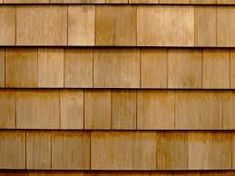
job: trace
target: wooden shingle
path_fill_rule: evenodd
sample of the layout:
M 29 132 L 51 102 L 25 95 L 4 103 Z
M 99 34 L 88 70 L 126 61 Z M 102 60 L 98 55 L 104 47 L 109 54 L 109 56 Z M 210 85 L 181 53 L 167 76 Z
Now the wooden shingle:
M 24 87 L 22 88 L 31 87 L 37 87 L 38 83 L 37 66 L 37 49 L 32 49 L 18 48 L 10 49 L 10 48 L 6 50 L 6 60 L 5 58 L 6 66 L 6 87 Z
M 65 78 L 65 87 L 81 87 L 79 88 L 88 87 L 92 87 L 93 83 L 93 50 L 89 49 L 66 49 L 65 52 Z
M 0 49 L 0 87 L 4 87 L 5 85 L 5 53 L 4 49 Z
M 85 133 L 75 132 L 77 133 L 70 132 L 67 132 L 63 133 L 54 133 L 52 137 L 52 169 L 63 170 L 69 170 L 90 169 L 90 133 Z
M 132 6 L 122 6 L 117 5 L 113 6 L 100 6 L 96 8 L 96 12 L 95 35 L 95 44 L 105 46 L 105 45 L 120 46 L 135 46 L 136 44 L 136 7 Z M 129 27 L 124 27 L 127 26 Z
M 137 109 L 136 104 L 137 106 L 137 96 L 136 91 L 122 91 L 124 90 L 118 91 L 118 90 L 112 92 L 112 129 L 136 129 L 136 123 Z
M 61 121 L 61 128 L 64 129 L 83 129 L 84 118 L 84 114 L 83 109 L 84 111 L 84 106 L 83 101 L 84 103 L 83 97 L 84 99 L 84 94 L 82 90 L 73 90 L 69 91 L 65 90 L 60 92 L 60 97 Z
M 67 45 L 67 8 L 60 6 L 20 6 L 16 8 L 17 16 L 17 20 L 16 33 L 17 37 L 16 44 L 19 45 Z
M 89 91 L 85 91 L 85 105 L 84 109 L 85 115 L 84 113 L 85 123 L 85 129 L 111 129 L 111 91 L 107 91 L 99 90 L 91 91 L 87 90 Z
M 22 90 L 24 91 L 18 91 L 16 94 L 16 127 L 19 128 L 40 129 L 58 129 L 59 127 L 60 109 L 59 96 L 59 92 L 57 91 L 53 91 L 53 92 L 48 90 L 42 91 L 28 91 Z
M 10 131 L 1 131 L 0 134 L 0 159 L 0 169 L 25 169 L 25 134 L 24 132 L 20 132 L 14 131 L 16 132 Z
M 50 169 L 51 167 L 51 134 L 47 132 L 40 132 L 36 131 L 38 132 L 27 132 L 26 135 L 27 140 L 26 149 L 26 153 L 27 159 L 26 157 L 27 163 L 26 169 L 37 169 L 41 170 L 46 169 Z
M 202 80 L 201 81 L 202 75 L 202 58 L 201 51 L 199 50 L 193 50 L 187 49 L 189 50 L 175 49 L 171 49 L 169 50 L 168 51 L 168 73 L 169 71 L 168 80 L 168 87 L 171 88 L 201 88 L 201 84 Z
M 151 133 L 131 132 L 127 133 L 123 132 L 92 132 L 91 137 L 91 169 L 98 170 L 156 170 L 156 142 L 155 133 Z
M 68 6 L 68 45 L 72 45 L 89 46 L 93 46 L 95 43 L 95 6 Z
M 168 54 L 166 49 L 145 49 L 141 50 L 141 88 L 167 88 L 167 79 L 168 75 L 167 70 L 168 72 L 167 65 L 168 61 L 167 60 L 167 54 Z
M 180 7 L 176 6 L 137 6 L 137 45 L 140 46 L 194 46 L 194 8 L 189 6 L 184 6 Z
M 50 88 L 50 87 L 54 88 L 59 87 L 63 87 L 64 83 L 64 50 L 62 49 L 44 49 L 40 48 L 39 50 L 38 48 L 38 87 L 45 87 Z
M 141 91 L 137 93 L 137 129 L 174 129 L 174 96 L 171 92 L 157 91 Z
M 167 132 L 160 132 L 158 133 L 157 134 L 156 145 L 157 151 L 156 155 L 157 161 L 157 169 L 160 170 L 184 170 L 188 168 L 188 160 L 187 162 L 188 156 L 188 138 L 187 133 L 179 132 L 173 132 L 175 133 Z
M 235 46 L 235 34 L 234 36 L 235 24 L 233 23 L 235 12 L 235 8 L 231 7 L 217 7 L 217 46 L 222 47 L 230 47 Z
M 16 13 L 15 7 L 10 7 L 2 6 L 0 9 L 0 25 L 1 23 L 0 32 L 0 45 L 15 45 L 15 30 L 16 24 L 15 26 L 16 21 L 15 17 L 16 17 L 15 13 Z
M 212 92 L 206 92 L 196 91 L 198 92 L 189 91 L 185 92 L 181 91 L 182 92 L 177 92 L 175 95 L 175 128 L 178 129 L 212 129 L 218 129 L 216 130 L 222 129 L 222 108 L 220 100 L 220 95 L 217 91 L 216 93 Z
M 0 128 L 4 129 L 5 128 L 15 128 L 15 116 L 16 112 L 15 107 L 15 91 L 5 90 L 1 91 L 0 92 Z
M 229 80 L 230 82 L 229 73 L 229 60 L 230 54 L 228 50 L 210 50 L 204 49 L 203 52 L 203 77 L 202 87 L 205 88 L 211 88 L 215 89 L 218 88 L 222 89 L 225 88 L 229 88 Z
M 195 7 L 195 45 L 198 46 L 216 46 L 216 8 L 214 7 Z
M 231 163 L 232 165 L 232 139 L 231 134 L 227 133 L 219 133 L 213 132 L 215 133 L 199 132 L 192 132 L 194 133 L 189 133 L 188 142 L 188 169 L 191 170 L 217 170 L 230 169 L 232 168 Z
M 103 49 L 95 51 L 94 56 L 94 87 L 99 88 L 138 88 L 140 87 L 140 54 L 138 50 L 133 49 L 127 50 L 129 49 L 113 49 L 109 50 L 105 49 Z

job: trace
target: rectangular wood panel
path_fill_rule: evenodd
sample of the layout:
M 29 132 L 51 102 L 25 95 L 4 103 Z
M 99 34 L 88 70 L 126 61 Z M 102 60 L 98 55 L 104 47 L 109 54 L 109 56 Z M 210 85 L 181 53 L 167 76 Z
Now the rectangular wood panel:
M 16 21 L 15 17 L 16 17 L 15 13 L 16 13 L 15 7 L 10 7 L 2 6 L 0 9 L 0 25 L 1 23 L 0 32 L 0 45 L 15 45 L 15 30 L 16 24 L 15 26 Z
M 68 45 L 93 46 L 95 43 L 95 6 L 68 6 Z
M 60 100 L 61 118 L 61 128 L 64 129 L 83 129 L 84 120 L 83 115 L 84 117 L 84 103 L 83 105 L 84 99 L 84 94 L 82 90 L 75 90 L 67 91 L 69 90 L 65 90 L 60 92 Z
M 198 46 L 216 46 L 216 8 L 214 7 L 195 7 L 195 45 Z
M 38 50 L 38 87 L 46 87 L 48 88 L 53 87 L 51 88 L 59 87 L 63 87 L 64 85 L 64 50 L 62 49 L 42 49 L 42 48 Z
M 235 24 L 233 23 L 234 19 L 235 12 L 235 8 L 231 7 L 217 7 L 217 46 L 226 47 L 230 47 L 235 46 L 235 37 L 234 32 L 235 28 Z
M 112 129 L 136 129 L 136 123 L 137 109 L 136 104 L 137 106 L 137 98 L 136 91 L 128 91 L 122 90 L 120 91 L 116 90 L 112 92 Z
M 174 129 L 174 97 L 172 93 L 171 92 L 157 91 L 139 91 L 137 95 L 137 129 Z
M 106 46 L 104 45 L 123 46 L 135 46 L 136 44 L 136 7 L 132 6 L 121 6 L 118 5 L 114 6 L 100 6 L 96 8 L 96 12 L 95 35 L 95 44 L 97 45 L 101 45 Z M 129 27 L 124 27 L 124 26 L 128 26 Z
M 16 132 L 8 131 L 1 131 L 0 134 L 0 159 L 0 169 L 25 169 L 25 134 L 24 132 L 20 132 L 14 131 Z
M 132 49 L 110 49 L 108 50 L 106 49 L 103 49 L 95 51 L 94 60 L 94 87 L 103 88 L 103 87 L 110 88 L 136 88 L 140 87 L 140 54 L 138 50 Z
M 194 46 L 194 8 L 189 6 L 181 6 L 183 7 L 175 6 L 137 6 L 137 45 L 140 46 Z
M 230 169 L 232 168 L 231 164 L 232 156 L 232 145 L 231 134 L 227 133 L 215 133 L 217 132 L 211 133 L 202 132 L 194 133 L 196 132 L 192 133 L 189 133 L 189 139 L 188 137 L 189 142 L 188 155 L 189 155 L 188 162 L 188 169 L 191 170 L 217 170 Z
M 229 51 L 231 52 L 230 55 L 230 88 L 234 89 L 235 87 L 235 51 L 233 50 Z
M 157 151 L 156 155 L 157 161 L 157 169 L 160 170 L 186 170 L 188 167 L 188 160 L 187 162 L 188 156 L 188 138 L 187 133 L 179 132 L 173 132 L 175 133 L 167 132 L 158 132 L 156 141 Z
M 0 87 L 4 87 L 5 85 L 5 50 L 4 49 L 0 49 Z
M 50 0 L 4 0 L 4 3 L 7 4 L 33 4 L 33 3 L 37 4 L 41 3 L 39 4 L 44 3 L 49 3 Z
M 201 84 L 202 80 L 201 81 L 202 75 L 202 57 L 201 52 L 202 51 L 198 50 L 169 49 L 168 52 L 168 70 L 169 74 L 168 79 L 168 87 L 171 88 L 201 88 Z
M 229 88 L 229 83 L 230 79 L 229 74 L 229 60 L 230 54 L 228 50 L 203 50 L 203 80 L 202 87 L 205 88 L 211 88 L 215 89 L 218 88 L 222 89 L 225 88 Z
M 6 87 L 36 87 L 38 86 L 38 82 L 37 67 L 38 67 L 37 62 L 37 49 L 32 49 L 18 48 L 10 49 L 10 48 L 6 50 L 6 60 L 5 58 L 6 64 Z
M 107 132 L 109 133 L 101 132 L 92 132 L 91 137 L 91 169 L 102 170 L 156 170 L 156 142 L 155 133 L 143 133 L 137 132 L 133 133 L 133 132 L 128 133 L 114 132 Z
M 15 117 L 16 113 L 15 106 L 15 91 L 5 90 L 1 90 L 0 93 L 0 128 L 4 129 L 5 128 L 15 128 Z
M 85 133 L 75 132 L 77 133 L 69 132 L 65 132 L 63 133 L 54 133 L 52 137 L 52 169 L 73 170 L 86 169 L 84 170 L 90 169 L 90 133 Z
M 175 128 L 178 129 L 216 129 L 218 130 L 222 128 L 222 106 L 220 100 L 220 96 L 219 92 L 199 92 L 201 91 L 195 92 L 191 91 L 185 92 L 181 91 L 183 92 L 177 92 L 175 95 Z
M 231 92 L 224 93 L 223 96 L 222 109 L 223 115 L 222 113 L 223 117 L 223 129 L 235 129 L 235 120 L 234 116 L 235 112 L 235 94 L 232 90 Z
M 141 50 L 141 88 L 167 88 L 167 83 L 168 73 L 167 62 L 168 64 L 167 58 L 168 52 L 167 54 L 167 49 L 145 49 Z
M 27 151 L 26 149 L 27 155 L 26 153 L 27 159 L 26 157 L 27 164 L 26 168 L 29 169 L 50 169 L 51 167 L 51 134 L 48 132 L 42 132 L 38 131 L 36 132 L 27 132 L 26 135 L 27 140 L 26 147 Z
M 93 50 L 89 49 L 66 49 L 65 52 L 65 87 L 92 87 L 93 83 Z
M 16 127 L 19 128 L 40 129 L 58 129 L 59 127 L 60 109 L 59 96 L 59 92 L 57 91 L 43 90 L 35 92 L 33 91 L 28 91 L 22 90 L 24 91 L 18 91 L 16 94 Z
M 85 117 L 85 129 L 111 129 L 111 91 L 96 90 L 94 91 L 85 91 L 85 105 L 84 110 L 85 114 L 84 119 Z
M 16 44 L 19 45 L 67 45 L 67 7 L 57 6 L 20 6 L 16 8 L 17 14 L 17 22 L 16 33 L 17 37 Z

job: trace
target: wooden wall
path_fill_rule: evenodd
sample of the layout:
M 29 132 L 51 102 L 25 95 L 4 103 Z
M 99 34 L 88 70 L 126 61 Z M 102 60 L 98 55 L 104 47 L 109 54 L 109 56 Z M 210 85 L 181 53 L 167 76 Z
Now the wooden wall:
M 129 176 L 235 176 L 235 20 L 235 0 L 229 0 L 0 0 L 0 176 Z

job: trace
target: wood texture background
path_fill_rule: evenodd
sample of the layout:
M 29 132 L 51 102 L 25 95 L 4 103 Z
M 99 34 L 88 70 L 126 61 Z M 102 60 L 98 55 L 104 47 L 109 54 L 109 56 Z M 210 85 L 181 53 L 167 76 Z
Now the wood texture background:
M 235 0 L 0 0 L 0 176 L 11 176 L 15 175 L 26 176 L 125 176 L 129 175 L 138 176 L 235 176 L 235 48 L 235 25 L 234 21 L 235 11 Z

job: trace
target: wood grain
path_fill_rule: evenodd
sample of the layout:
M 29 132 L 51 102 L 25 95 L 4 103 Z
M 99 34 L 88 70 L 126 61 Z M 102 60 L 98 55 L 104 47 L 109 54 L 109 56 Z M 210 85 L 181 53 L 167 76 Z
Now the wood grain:
M 137 45 L 140 46 L 194 46 L 194 7 L 184 6 L 180 7 L 176 6 L 137 6 Z
M 234 116 L 235 110 L 234 105 L 235 107 L 235 93 L 232 91 L 225 94 L 224 92 L 223 97 L 222 104 L 223 120 L 223 129 L 235 129 L 235 121 Z
M 67 8 L 60 6 L 21 6 L 16 8 L 17 16 L 17 22 L 16 33 L 17 37 L 16 42 L 17 45 L 67 45 Z
M 7 4 L 40 4 L 49 3 L 50 0 L 4 0 L 4 3 Z
M 216 8 L 212 7 L 195 7 L 195 46 L 216 46 Z
M 156 142 L 155 133 L 142 133 L 138 132 L 132 133 L 110 132 L 107 133 L 103 132 L 92 132 L 91 137 L 91 169 L 102 170 L 156 170 Z
M 189 141 L 188 156 L 189 154 L 188 163 L 188 169 L 191 170 L 219 170 L 230 169 L 232 168 L 231 164 L 232 156 L 232 141 L 231 134 L 227 133 L 221 133 L 223 132 L 218 133 L 214 132 L 214 133 L 199 132 L 197 133 L 189 133 Z
M 68 45 L 90 46 L 93 46 L 95 43 L 95 6 L 68 6 Z
M 60 110 L 59 97 L 59 92 L 57 91 L 43 90 L 35 92 L 36 91 L 28 91 L 22 90 L 24 91 L 18 91 L 16 94 L 16 126 L 17 128 L 38 129 L 58 129 L 59 127 Z
M 38 49 L 38 87 L 44 87 L 48 88 L 53 87 L 51 88 L 61 87 L 59 88 L 63 87 L 64 83 L 64 50 L 62 49 L 48 49 L 40 48 L 42 49 Z
M 73 90 L 67 91 L 69 90 L 65 90 L 60 92 L 60 104 L 61 114 L 61 128 L 64 129 L 83 129 L 83 125 L 84 121 L 83 117 L 84 115 L 84 111 L 83 113 L 84 106 L 83 102 L 84 94 L 82 90 Z
M 201 88 L 201 84 L 202 80 L 201 81 L 202 73 L 202 55 L 200 50 L 194 50 L 186 49 L 188 50 L 182 49 L 169 49 L 168 52 L 168 70 L 169 74 L 168 79 L 168 87 L 171 88 Z
M 230 57 L 230 87 L 231 89 L 235 88 L 235 51 L 233 50 L 231 50 Z
M 191 0 L 191 3 L 194 4 L 215 4 L 219 1 L 221 0 Z
M 103 49 L 95 51 L 94 60 L 94 87 L 101 88 L 105 87 L 108 88 L 139 88 L 140 86 L 140 54 L 138 50 L 132 49 L 112 49 L 108 50 L 106 49 Z
M 20 132 L 14 131 L 16 132 L 10 131 L 1 131 L 0 134 L 0 159 L 0 169 L 24 169 L 25 167 L 25 134 L 24 132 Z
M 141 91 L 137 93 L 137 129 L 174 129 L 174 97 L 172 93 L 171 92 L 157 91 Z
M 69 170 L 77 170 L 81 169 L 85 170 L 90 169 L 90 133 L 88 133 L 82 132 L 84 133 L 76 132 L 77 133 L 70 132 L 66 132 L 64 133 L 57 133 L 53 134 L 52 139 L 52 169 Z
M 168 64 L 167 57 L 168 54 L 166 49 L 144 49 L 142 50 L 141 51 L 141 88 L 167 88 L 168 69 L 167 62 Z
M 105 0 L 50 0 L 51 5 L 52 4 L 56 3 L 57 5 L 57 3 L 60 4 L 64 4 L 68 3 L 75 4 L 93 4 L 93 3 L 97 4 L 101 4 L 105 3 Z
M 16 114 L 15 107 L 15 91 L 7 90 L 1 90 L 0 93 L 0 127 L 1 129 L 8 128 L 15 128 L 15 112 Z
M 94 91 L 85 91 L 85 129 L 111 129 L 111 91 L 96 90 Z
M 218 130 L 222 128 L 222 105 L 220 100 L 220 96 L 219 92 L 205 92 L 197 91 L 199 92 L 190 91 L 186 91 L 188 92 L 180 91 L 182 92 L 177 92 L 175 95 L 175 128 L 178 129 L 213 129 Z
M 158 4 L 159 0 L 129 0 L 129 4 Z
M 0 87 L 4 87 L 5 85 L 5 50 L 4 49 L 0 49 Z
M 27 159 L 26 157 L 27 164 L 26 168 L 29 169 L 50 169 L 51 167 L 51 134 L 48 132 L 40 132 L 36 131 L 38 132 L 27 132 L 26 135 L 27 140 L 26 147 L 27 151 L 26 149 L 27 155 L 26 153 Z
M 205 88 L 212 88 L 214 89 L 219 88 L 221 89 L 225 88 L 229 88 L 229 79 L 230 81 L 229 72 L 229 60 L 230 54 L 228 50 L 203 50 L 203 78 L 202 87 Z
M 137 96 L 136 91 L 135 91 L 116 90 L 112 91 L 112 129 L 136 129 L 136 123 L 137 109 L 136 104 L 137 106 Z
M 0 45 L 15 45 L 15 30 L 16 24 L 15 26 L 16 21 L 15 17 L 16 17 L 15 13 L 16 13 L 15 7 L 10 7 L 2 6 L 0 9 L 0 25 L 1 23 L 0 32 Z
M 21 87 L 25 88 L 30 87 L 37 87 L 38 83 L 37 66 L 38 68 L 37 61 L 37 49 L 16 48 L 10 48 L 6 50 L 6 60 L 5 58 L 6 64 L 6 87 Z
M 66 49 L 65 52 L 65 87 L 82 87 L 80 88 L 87 87 L 92 87 L 93 83 L 92 78 L 93 80 L 93 50 L 89 49 Z
M 217 46 L 226 47 L 230 47 L 235 46 L 235 36 L 234 34 L 235 26 L 233 22 L 234 17 L 235 13 L 235 9 L 231 7 L 218 7 L 217 10 Z
M 122 6 L 116 5 L 114 6 L 99 6 L 96 10 L 95 37 L 95 44 L 105 46 L 105 45 L 120 46 L 135 46 L 136 44 L 136 7 L 132 6 Z M 128 26 L 128 29 L 127 27 L 123 26 Z
M 188 156 L 188 138 L 187 133 L 179 132 L 173 132 L 175 133 L 167 132 L 158 132 L 156 141 L 157 151 L 156 155 L 157 161 L 157 169 L 160 170 L 186 170 L 188 167 L 188 160 L 187 162 Z

